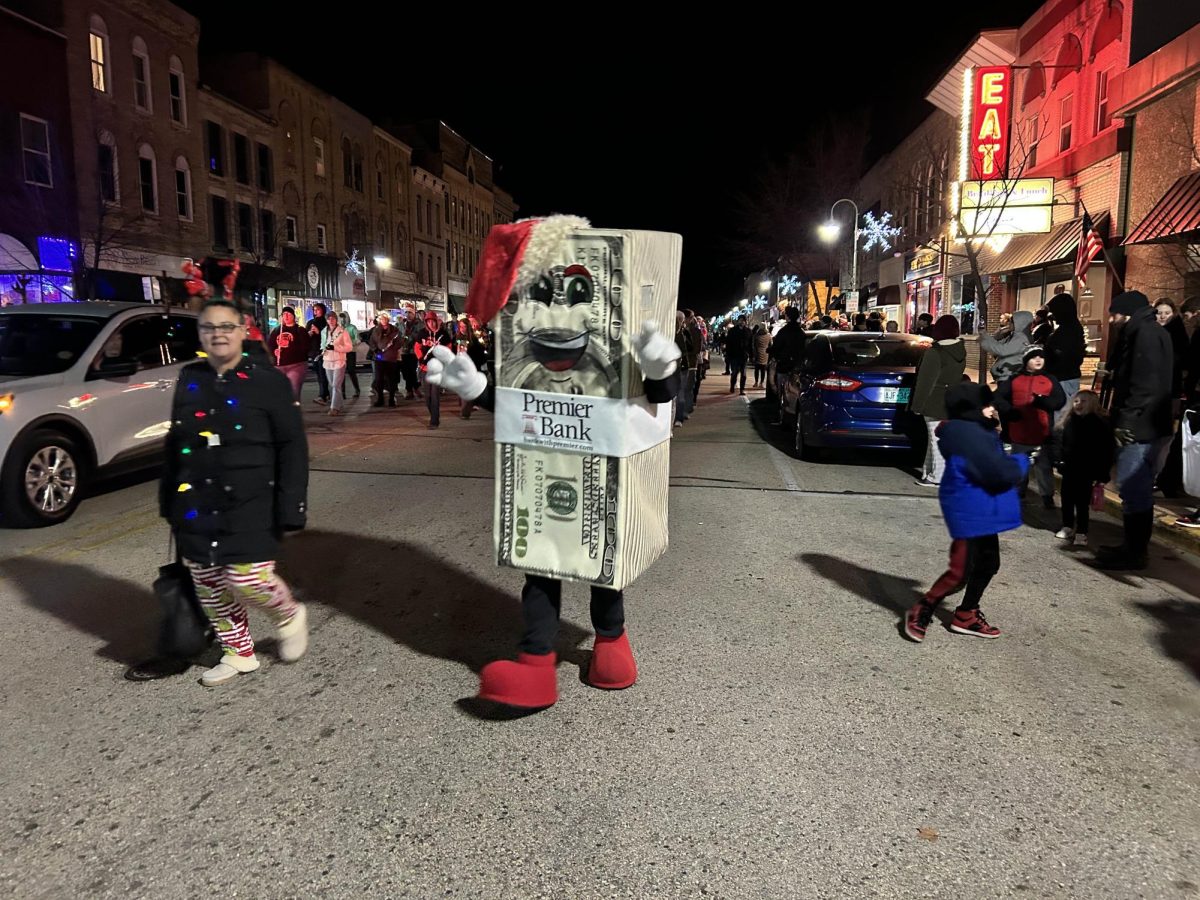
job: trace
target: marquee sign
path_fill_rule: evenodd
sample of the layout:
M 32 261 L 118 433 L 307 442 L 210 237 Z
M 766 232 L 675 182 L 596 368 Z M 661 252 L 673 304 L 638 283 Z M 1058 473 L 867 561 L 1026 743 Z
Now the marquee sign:
M 970 125 L 968 138 L 969 170 L 968 177 L 982 181 L 988 181 L 1005 177 L 1007 173 L 1010 139 L 1013 78 L 1012 68 L 1008 66 L 992 66 L 968 70 L 968 77 L 973 77 L 970 96 Z

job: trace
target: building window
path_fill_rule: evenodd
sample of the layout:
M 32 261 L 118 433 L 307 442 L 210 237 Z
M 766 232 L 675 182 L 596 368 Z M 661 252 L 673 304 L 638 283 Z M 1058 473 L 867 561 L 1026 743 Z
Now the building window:
M 48 188 L 53 186 L 47 121 L 21 113 L 20 117 L 25 183 Z
M 441 212 L 438 206 L 434 206 L 434 215 L 429 221 L 435 221 L 437 226 L 437 237 L 441 239 L 442 233 L 442 219 Z M 427 208 L 427 218 L 429 211 L 427 206 Z
M 257 147 L 258 177 L 258 187 L 265 192 L 271 192 L 273 188 L 272 154 L 269 146 L 259 143 Z
M 317 240 L 317 247 L 318 251 L 324 253 L 327 249 L 327 244 L 326 227 L 323 223 L 316 226 Z
M 1062 153 L 1067 151 L 1071 148 L 1072 138 L 1073 96 L 1068 95 L 1062 99 L 1060 106 L 1060 129 L 1059 152 Z
M 210 215 L 212 239 L 215 248 L 229 249 L 228 214 L 228 205 L 225 198 L 214 195 L 210 197 L 211 210 Z
M 169 62 L 170 113 L 172 121 L 182 126 L 187 125 L 185 86 L 182 65 L 178 57 L 172 56 Z
M 298 225 L 296 217 L 288 215 L 285 219 L 285 230 L 286 242 L 291 246 L 296 246 L 298 242 Z
M 1030 117 L 1028 124 L 1028 129 L 1027 142 L 1028 150 L 1026 164 L 1026 169 L 1031 169 L 1037 166 L 1037 159 L 1038 143 L 1040 139 L 1040 119 L 1037 115 Z
M 235 177 L 238 183 L 247 185 L 251 184 L 249 139 L 244 135 L 235 132 L 233 137 L 234 147 Z
M 376 187 L 377 199 L 381 201 L 384 200 L 384 180 L 382 171 L 377 171 Z
M 417 264 L 417 268 L 416 272 L 418 280 L 422 280 L 424 275 L 424 255 L 422 252 L 418 252 Z
M 445 210 L 444 209 L 446 225 L 449 225 L 451 221 L 450 214 L 450 200 L 447 194 L 444 193 L 443 198 Z
M 1096 123 L 1096 133 L 1098 134 L 1109 126 L 1111 119 L 1109 99 L 1109 78 L 1111 70 L 1107 69 L 1098 73 L 1096 97 L 1097 108 Z
M 140 37 L 135 37 L 133 44 L 133 68 L 134 96 L 135 104 L 139 110 L 146 112 L 152 112 L 152 103 L 150 83 L 150 67 L 148 54 L 145 43 Z
M 343 185 L 347 188 L 351 188 L 353 181 L 353 168 L 352 149 L 351 144 L 348 138 L 343 138 L 341 146 L 343 169 Z
M 459 224 L 459 210 L 456 198 L 451 198 L 450 203 L 450 218 L 453 222 L 454 226 L 457 228 Z
M 422 206 L 419 198 L 415 205 L 416 209 L 416 227 L 418 232 L 423 231 L 422 218 Z
M 177 212 L 180 219 L 190 221 L 192 217 L 191 184 L 190 179 L 190 169 L 187 162 L 183 157 L 178 157 L 175 164 L 175 178 L 177 202 Z
M 354 150 L 353 161 L 353 182 L 354 190 L 359 193 L 364 193 L 364 171 L 362 150 L 361 147 L 356 146 Z
M 426 262 L 427 264 L 426 269 L 427 283 L 431 285 L 435 284 L 433 274 L 433 267 L 434 259 L 432 254 L 427 257 Z
M 260 223 L 262 239 L 262 250 L 265 258 L 274 258 L 276 247 L 276 225 L 274 212 L 263 209 L 260 213 Z
M 237 203 L 237 210 L 239 248 L 254 251 L 253 217 L 253 211 L 249 205 L 244 203 Z
M 209 173 L 223 178 L 225 174 L 225 149 L 223 128 L 215 122 L 206 121 L 206 133 L 208 164 Z
M 437 286 L 439 287 L 443 286 L 444 271 L 443 266 L 443 261 L 440 256 L 437 260 L 437 266 L 436 270 L 437 274 Z
M 426 213 L 426 218 L 427 226 L 431 232 L 433 229 L 433 224 L 432 205 L 430 200 L 426 199 L 425 205 Z
M 98 178 L 101 198 L 104 203 L 116 204 L 119 200 L 119 181 L 115 139 L 111 132 L 101 131 L 98 142 Z
M 147 213 L 156 214 L 158 210 L 157 200 L 156 165 L 153 150 L 147 145 L 142 145 L 139 149 L 139 186 L 142 209 Z
M 325 165 L 325 145 L 322 139 L 313 137 L 314 151 L 315 173 L 317 177 L 325 177 L 326 170 Z
M 108 60 L 107 47 L 108 39 L 105 25 L 99 17 L 92 15 L 90 24 L 89 37 L 92 82 L 94 90 L 101 92 L 108 92 Z

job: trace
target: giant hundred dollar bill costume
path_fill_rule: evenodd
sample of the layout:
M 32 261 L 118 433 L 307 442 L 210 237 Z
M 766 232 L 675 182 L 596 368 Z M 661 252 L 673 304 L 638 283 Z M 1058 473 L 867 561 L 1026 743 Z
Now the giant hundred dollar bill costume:
M 585 681 L 601 689 L 624 689 L 636 682 L 637 668 L 625 627 L 623 590 L 666 550 L 671 402 L 677 394 L 679 349 L 666 335 L 674 320 L 682 239 L 677 234 L 592 228 L 586 220 L 566 215 L 493 226 L 488 234 L 468 296 L 467 312 L 494 329 L 496 358 L 494 387 L 466 355 L 435 347 L 426 379 L 494 412 L 497 468 L 494 537 L 498 564 L 526 571 L 522 600 L 524 627 L 517 659 L 489 663 L 482 671 L 479 697 L 514 707 L 536 709 L 552 705 L 558 698 L 555 653 L 563 580 L 590 584 L 595 643 Z

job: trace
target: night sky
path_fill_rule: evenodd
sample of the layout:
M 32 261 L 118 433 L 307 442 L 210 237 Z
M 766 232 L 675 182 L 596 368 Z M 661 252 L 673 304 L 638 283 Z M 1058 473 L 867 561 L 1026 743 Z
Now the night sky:
M 923 96 L 979 29 L 1017 26 L 1042 4 L 1023 0 L 997 5 L 1003 12 L 961 7 L 950 25 L 931 7 L 924 13 L 871 13 L 865 4 L 830 4 L 818 20 L 813 12 L 788 18 L 731 5 L 722 13 L 682 24 L 678 17 L 639 27 L 602 22 L 602 4 L 576 6 L 555 14 L 555 21 L 466 20 L 472 12 L 430 4 L 428 11 L 397 3 L 395 18 L 379 12 L 335 18 L 300 15 L 279 19 L 280 4 L 187 1 L 180 4 L 201 18 L 203 50 L 256 50 L 271 56 L 374 119 L 442 119 L 495 160 L 497 182 L 516 195 L 521 217 L 556 212 L 584 215 L 598 225 L 676 231 L 685 235 L 681 303 L 709 315 L 723 311 L 739 299 L 745 268 L 727 262 L 733 194 L 748 187 L 765 158 L 785 154 L 803 140 L 807 130 L 854 112 L 868 113 L 871 157 L 884 153 L 933 110 Z M 834 37 L 843 35 L 855 40 L 843 46 Z M 798 216 L 821 216 L 821 211 L 798 211 Z

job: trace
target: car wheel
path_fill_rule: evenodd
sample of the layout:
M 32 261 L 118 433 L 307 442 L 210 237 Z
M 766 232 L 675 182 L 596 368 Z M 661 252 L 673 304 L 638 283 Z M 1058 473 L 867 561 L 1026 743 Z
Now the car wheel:
M 4 523 L 20 527 L 44 527 L 64 521 L 73 514 L 80 501 L 87 476 L 85 456 L 75 439 L 51 430 L 35 430 L 13 447 L 3 472 L 0 487 L 3 503 Z
M 793 440 L 793 450 L 795 457 L 803 460 L 807 460 L 811 459 L 812 455 L 811 449 L 805 441 L 803 422 L 798 405 L 794 419 Z

